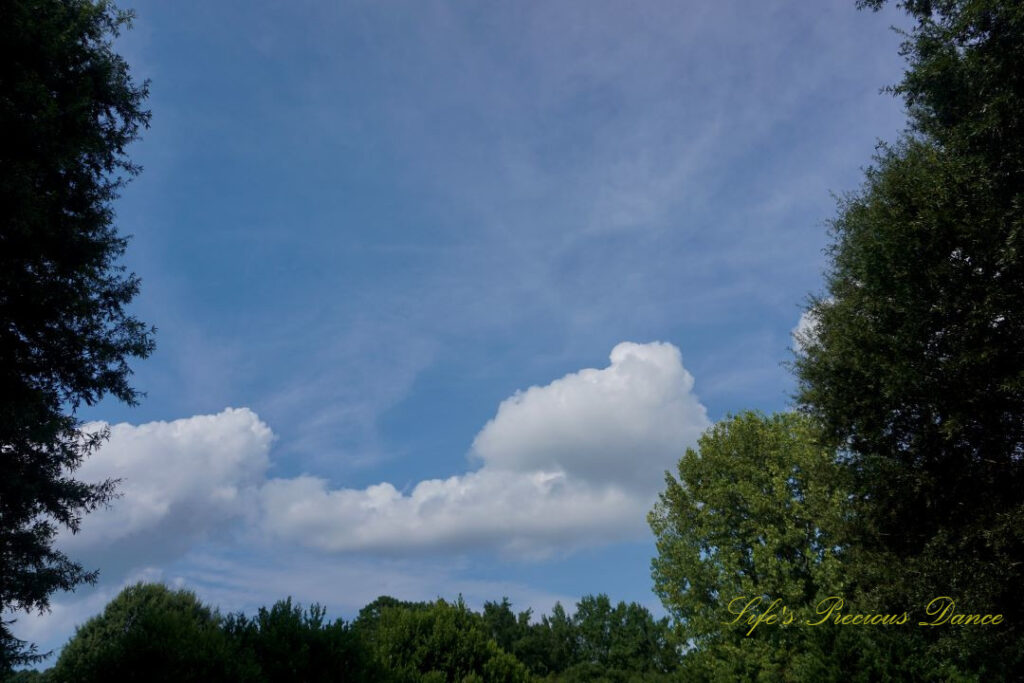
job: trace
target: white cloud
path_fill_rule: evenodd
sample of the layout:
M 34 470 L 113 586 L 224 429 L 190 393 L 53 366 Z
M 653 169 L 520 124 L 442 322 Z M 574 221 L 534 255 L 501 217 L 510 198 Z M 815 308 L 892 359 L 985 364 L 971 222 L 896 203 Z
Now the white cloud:
M 493 548 L 510 555 L 536 557 L 645 535 L 645 515 L 662 483 L 663 475 L 709 424 L 705 409 L 693 393 L 694 379 L 684 368 L 679 350 L 669 343 L 623 343 L 612 349 L 609 367 L 576 371 L 543 386 L 530 387 L 504 401 L 473 441 L 470 456 L 483 464 L 481 469 L 445 479 L 422 480 L 406 493 L 387 482 L 364 488 L 330 488 L 325 479 L 313 476 L 265 480 L 273 434 L 253 411 L 243 408 L 169 422 L 111 426 L 111 437 L 75 475 L 88 482 L 120 477 L 122 498 L 86 517 L 80 535 L 62 537 L 62 547 L 78 560 L 103 566 L 107 578 L 114 580 L 139 567 L 161 565 L 229 529 L 246 529 L 318 551 L 380 554 L 396 556 Z
M 501 404 L 496 415 L 475 438 L 472 451 L 489 469 L 523 471 L 563 471 L 573 479 L 649 490 L 661 484 L 664 470 L 676 462 L 687 445 L 692 445 L 709 425 L 706 411 L 692 391 L 695 379 L 683 367 L 680 351 L 668 343 L 637 344 L 624 341 L 612 349 L 609 368 L 580 370 L 542 387 L 535 386 L 512 396 Z
M 198 416 L 167 422 L 154 422 L 141 425 L 119 424 L 110 427 L 110 439 L 74 473 L 79 480 L 95 482 L 109 478 L 120 479 L 119 496 L 109 505 L 85 516 L 79 535 L 63 534 L 60 547 L 73 556 L 91 560 L 90 553 L 123 559 L 125 568 L 183 553 L 194 543 L 254 511 L 255 491 L 263 482 L 273 433 L 249 408 L 227 409 L 218 414 Z M 102 429 L 106 423 L 90 423 L 86 430 Z
M 329 551 L 365 551 L 404 555 L 432 551 L 460 551 L 484 547 L 496 548 L 509 555 L 545 556 L 554 550 L 567 550 L 631 537 L 644 527 L 646 502 L 615 486 L 598 487 L 567 479 L 564 473 L 490 471 L 486 469 L 460 476 L 422 481 L 406 496 L 386 482 L 363 489 L 328 490 L 325 480 L 311 477 L 270 481 L 262 491 L 266 529 L 281 538 L 293 538 L 305 545 Z
M 506 400 L 474 440 L 472 454 L 485 463 L 480 470 L 456 477 L 421 481 L 406 495 L 387 482 L 361 489 L 328 489 L 326 481 L 315 477 L 273 480 L 263 487 L 261 495 L 265 529 L 273 535 L 326 551 L 368 551 L 393 554 L 492 547 L 509 554 L 535 556 L 634 537 L 645 533 L 645 516 L 664 474 L 709 424 L 705 410 L 693 394 L 693 377 L 684 369 L 678 348 L 666 343 L 621 343 L 612 351 L 610 367 L 572 373 L 543 387 L 533 387 Z

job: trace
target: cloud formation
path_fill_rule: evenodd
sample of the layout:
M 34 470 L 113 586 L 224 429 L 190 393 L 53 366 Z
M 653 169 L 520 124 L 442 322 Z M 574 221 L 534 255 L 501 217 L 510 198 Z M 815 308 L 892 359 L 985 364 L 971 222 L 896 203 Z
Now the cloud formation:
M 61 548 L 88 562 L 101 555 L 106 568 L 113 561 L 128 567 L 163 561 L 187 551 L 192 545 L 226 528 L 231 522 L 254 514 L 255 491 L 264 483 L 273 432 L 252 410 L 229 408 L 218 414 L 197 416 L 168 422 L 154 422 L 136 426 L 124 423 L 110 426 L 110 438 L 74 475 L 80 480 L 94 482 L 110 478 L 122 480 L 117 488 L 120 496 L 109 505 L 85 516 L 79 535 L 63 534 Z M 99 430 L 109 425 L 100 422 L 87 424 L 86 430 Z
M 709 424 L 706 411 L 692 392 L 695 378 L 683 367 L 679 349 L 668 343 L 641 344 L 626 342 L 618 344 L 610 353 L 610 365 L 603 369 L 583 369 L 541 387 L 534 386 L 503 401 L 493 419 L 482 429 L 473 442 L 472 454 L 483 460 L 486 469 L 520 471 L 561 471 L 574 480 L 646 490 L 661 484 L 664 470 L 680 457 L 685 446 L 691 445 Z
M 363 488 L 330 488 L 326 479 L 310 475 L 266 480 L 273 431 L 250 409 L 228 409 L 218 414 L 134 426 L 122 423 L 111 427 L 111 438 L 77 473 L 85 481 L 119 478 L 121 496 L 109 507 L 86 516 L 81 534 L 62 538 L 63 548 L 88 562 L 99 561 L 116 575 L 174 559 L 201 542 L 236 527 L 318 551 L 404 556 L 489 549 L 520 557 L 537 557 L 644 535 L 646 513 L 660 487 L 663 475 L 709 424 L 705 409 L 693 393 L 694 379 L 683 367 L 680 351 L 670 343 L 621 343 L 612 350 L 607 368 L 579 370 L 543 386 L 533 386 L 506 399 L 472 442 L 470 459 L 483 464 L 479 469 L 445 479 L 427 479 L 405 492 L 386 482 Z
M 295 592 L 295 571 L 255 571 L 258 576 L 240 577 L 244 561 L 222 555 L 278 557 L 283 543 L 293 545 L 287 557 L 303 556 L 302 567 L 318 567 L 304 592 L 322 599 L 322 575 L 338 576 L 331 553 L 348 553 L 346 583 L 361 585 L 360 601 L 380 590 L 428 596 L 447 580 L 445 573 L 429 580 L 408 571 L 407 560 L 422 568 L 423 555 L 488 550 L 519 559 L 536 559 L 647 535 L 646 515 L 661 484 L 662 475 L 709 424 L 705 409 L 693 393 L 694 379 L 684 368 L 679 350 L 668 343 L 621 343 L 612 350 L 608 367 L 573 372 L 544 386 L 533 386 L 504 400 L 473 441 L 469 456 L 482 467 L 455 477 L 423 480 L 406 493 L 386 482 L 363 488 L 330 488 L 326 479 L 312 476 L 266 479 L 274 433 L 254 412 L 244 407 L 167 422 L 110 425 L 110 438 L 75 474 L 84 481 L 120 478 L 120 498 L 85 517 L 80 534 L 61 536 L 61 548 L 86 566 L 102 568 L 103 585 L 84 598 L 56 599 L 51 614 L 19 616 L 20 633 L 49 647 L 60 644 L 46 634 L 63 633 L 102 606 L 128 581 L 185 576 L 227 606 L 252 606 L 272 583 L 281 595 Z M 200 561 L 215 546 L 203 542 L 229 540 L 233 531 L 241 542 L 216 548 L 215 567 Z M 527 602 L 550 605 L 554 598 L 534 595 Z M 504 594 L 523 593 L 524 587 L 502 587 Z M 481 595 L 494 593 L 494 585 L 479 585 Z M 247 545 L 258 534 L 268 543 Z M 106 423 L 91 423 L 86 429 L 103 429 Z
M 406 495 L 387 482 L 361 489 L 329 489 L 325 480 L 310 476 L 269 481 L 260 492 L 263 523 L 270 534 L 329 552 L 367 551 L 388 554 L 495 548 L 508 554 L 536 556 L 634 537 L 645 532 L 645 516 L 665 472 L 709 424 L 706 411 L 692 392 L 694 379 L 683 367 L 679 349 L 667 343 L 638 344 L 626 342 L 614 347 L 608 368 L 580 370 L 542 387 L 532 387 L 507 399 L 475 438 L 470 454 L 484 463 L 479 470 L 459 476 L 421 481 Z
M 312 477 L 271 481 L 262 489 L 265 528 L 280 538 L 288 538 L 310 547 L 328 551 L 360 551 L 396 555 L 492 548 L 510 555 L 544 557 L 556 550 L 567 550 L 628 538 L 644 527 L 645 502 L 617 486 L 594 486 L 571 480 L 562 472 L 505 472 L 483 469 L 465 475 L 419 482 L 410 493 L 404 495 L 387 482 L 362 489 L 328 489 L 325 480 Z

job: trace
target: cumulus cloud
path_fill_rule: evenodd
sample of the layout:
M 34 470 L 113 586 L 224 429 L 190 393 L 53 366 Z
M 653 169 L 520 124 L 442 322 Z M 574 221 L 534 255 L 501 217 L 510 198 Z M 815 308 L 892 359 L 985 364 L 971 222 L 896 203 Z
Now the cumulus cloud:
M 306 545 L 329 551 L 369 551 L 392 555 L 434 551 L 457 551 L 491 547 L 514 555 L 545 556 L 553 549 L 566 550 L 630 537 L 645 525 L 646 502 L 615 486 L 594 486 L 569 479 L 564 473 L 492 471 L 486 468 L 461 476 L 421 481 L 409 494 L 402 494 L 387 482 L 364 489 L 328 489 L 324 480 L 311 477 L 270 481 L 262 491 L 267 529 L 278 536 L 296 538 Z
M 145 566 L 157 566 L 230 529 L 245 529 L 319 551 L 399 556 L 492 548 L 513 555 L 534 557 L 641 536 L 646 533 L 645 515 L 661 486 L 663 475 L 709 424 L 706 411 L 693 392 L 694 379 L 684 368 L 679 350 L 669 343 L 623 343 L 612 350 L 608 367 L 571 373 L 546 385 L 531 387 L 504 400 L 473 441 L 468 455 L 481 467 L 456 477 L 422 480 L 406 493 L 386 482 L 364 488 L 331 488 L 325 478 L 306 476 L 266 480 L 273 434 L 254 412 L 244 408 L 168 422 L 111 426 L 111 439 L 75 474 L 86 481 L 120 478 L 122 498 L 86 517 L 80 535 L 62 537 L 63 549 L 88 563 L 98 562 L 112 580 Z
M 386 482 L 364 488 L 330 488 L 326 479 L 308 476 L 267 480 L 266 475 L 274 433 L 252 410 L 241 408 L 167 422 L 110 425 L 111 437 L 74 475 L 85 481 L 119 478 L 121 498 L 85 517 L 80 534 L 61 536 L 60 547 L 86 566 L 102 568 L 103 585 L 82 597 L 54 600 L 52 612 L 42 615 L 18 615 L 18 633 L 51 648 L 59 645 L 53 634 L 63 634 L 101 607 L 123 585 L 139 579 L 169 578 L 165 568 L 178 566 L 188 581 L 228 606 L 255 606 L 268 586 L 279 585 L 279 593 L 295 592 L 294 562 L 323 569 L 308 576 L 308 594 L 319 597 L 326 574 L 336 580 L 338 568 L 325 553 L 354 553 L 339 585 L 363 585 L 360 605 L 381 591 L 430 596 L 444 577 L 429 580 L 400 568 L 382 573 L 388 555 L 399 565 L 415 558 L 421 573 L 424 555 L 490 549 L 518 559 L 534 559 L 647 534 L 645 517 L 661 484 L 662 475 L 710 423 L 677 348 L 667 343 L 621 343 L 612 350 L 608 367 L 573 372 L 544 386 L 533 386 L 503 401 L 472 442 L 470 457 L 482 467 L 457 477 L 424 480 L 405 493 Z M 280 558 L 280 542 L 306 547 L 287 554 L 293 568 L 271 572 L 250 568 L 251 577 L 241 578 L 242 565 L 234 561 L 219 569 L 195 561 L 234 531 L 251 540 L 254 532 L 264 534 L 268 544 L 234 546 L 232 553 L 264 552 Z M 513 587 L 498 591 L 489 583 L 480 594 L 514 594 Z M 104 423 L 91 423 L 90 431 L 109 426 Z
M 692 445 L 709 424 L 706 411 L 692 392 L 695 378 L 683 368 L 680 350 L 668 343 L 641 344 L 626 342 L 618 344 L 610 354 L 610 365 L 603 369 L 586 369 L 568 375 L 545 386 L 519 392 L 501 403 L 494 418 L 482 429 L 473 442 L 472 454 L 481 459 L 488 469 L 522 471 L 563 471 L 572 479 L 648 489 L 661 484 L 663 471 L 678 459 L 686 445 Z
M 61 537 L 61 548 L 89 561 L 96 556 L 119 559 L 134 567 L 149 561 L 165 560 L 238 519 L 255 513 L 256 490 L 264 481 L 273 434 L 251 409 L 227 409 L 218 414 L 141 425 L 119 424 L 110 426 L 110 439 L 90 457 L 74 475 L 85 482 L 120 478 L 119 497 L 109 505 L 85 516 L 80 533 Z M 85 429 L 96 430 L 109 426 L 104 423 L 90 423 Z
M 542 387 L 532 387 L 505 400 L 474 440 L 470 454 L 484 463 L 480 470 L 459 476 L 423 481 L 406 495 L 387 482 L 361 489 L 329 489 L 324 479 L 309 477 L 273 480 L 260 491 L 266 531 L 326 551 L 361 551 L 400 553 L 492 547 L 510 553 L 534 556 L 633 537 L 645 532 L 645 516 L 664 473 L 709 424 L 705 410 L 693 393 L 693 377 L 684 369 L 679 349 L 667 343 L 621 343 L 613 349 L 608 368 L 580 370 Z

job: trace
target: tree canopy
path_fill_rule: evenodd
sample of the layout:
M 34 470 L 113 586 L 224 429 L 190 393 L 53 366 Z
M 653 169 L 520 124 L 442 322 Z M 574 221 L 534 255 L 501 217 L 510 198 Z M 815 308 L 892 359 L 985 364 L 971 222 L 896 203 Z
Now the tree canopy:
M 722 420 L 707 431 L 679 462 L 676 475 L 666 474 L 666 488 L 649 517 L 659 553 L 652 563 L 655 591 L 674 618 L 676 640 L 686 650 L 680 667 L 685 680 L 735 680 L 836 681 L 921 680 L 954 674 L 940 659 L 917 652 L 914 632 L 882 625 L 849 628 L 818 619 L 834 605 L 840 614 L 865 613 L 848 566 L 859 550 L 850 543 L 851 506 L 848 471 L 836 465 L 836 451 L 824 441 L 815 421 L 794 411 L 768 416 L 750 411 Z
M 236 644 L 238 659 L 250 661 L 254 680 L 269 683 L 284 683 L 299 680 L 313 683 L 318 681 L 371 680 L 380 678 L 379 672 L 373 668 L 368 655 L 360 646 L 356 633 L 341 619 L 330 621 L 326 619 L 326 608 L 316 603 L 305 609 L 288 599 L 276 602 L 271 608 L 261 607 L 252 618 L 240 613 L 230 615 L 223 620 L 222 627 L 228 638 Z
M 623 683 L 673 680 L 679 664 L 679 650 L 671 639 L 667 617 L 656 621 L 647 609 L 635 603 L 612 603 L 606 594 L 584 596 L 571 614 L 557 603 L 550 614 L 533 620 L 529 609 L 516 614 L 507 598 L 485 603 L 482 613 L 470 609 L 461 598 L 454 601 L 406 602 L 384 595 L 364 607 L 353 622 L 326 619 L 326 608 L 317 604 L 304 608 L 289 598 L 259 609 L 251 617 L 241 612 L 224 615 L 199 601 L 193 593 L 156 584 L 139 584 L 125 588 L 102 612 L 78 628 L 53 667 L 43 672 L 18 671 L 11 680 L 68 681 L 131 680 L 140 681 L 251 681 L 255 683 L 285 681 L 449 681 L 453 683 L 511 683 L 524 681 Z
M 193 593 L 182 590 L 174 591 L 161 584 L 139 584 L 125 589 L 107 605 L 102 614 L 92 618 L 79 628 L 62 651 L 51 675 L 54 680 L 83 682 L 116 680 L 127 681 L 234 681 L 255 680 L 256 668 L 252 661 L 239 656 L 239 647 L 222 631 L 220 614 L 199 602 Z
M 488 633 L 480 616 L 468 608 L 461 598 L 452 604 L 440 599 L 433 603 L 405 606 L 400 603 L 382 607 L 372 623 L 356 621 L 355 627 L 380 671 L 385 672 L 386 680 L 398 682 L 429 681 L 486 681 L 496 683 L 515 683 L 529 681 L 529 670 L 512 655 L 502 650 Z
M 789 670 L 822 679 L 829 666 L 813 631 L 770 625 L 749 633 L 746 621 L 733 625 L 729 604 L 756 601 L 761 612 L 776 600 L 790 609 L 802 609 L 843 588 L 834 529 L 842 513 L 844 491 L 834 476 L 832 451 L 817 442 L 810 421 L 792 413 L 769 416 L 748 412 L 720 421 L 700 438 L 697 449 L 688 449 L 679 462 L 676 475 L 666 473 L 666 488 L 649 517 L 659 552 L 652 564 L 656 593 L 675 618 L 678 640 L 688 648 L 687 673 L 697 679 L 731 676 L 738 680 L 773 673 L 782 679 Z
M 81 515 L 112 499 L 115 482 L 80 482 L 70 475 L 104 439 L 105 433 L 84 434 L 75 411 L 108 395 L 133 405 L 140 395 L 130 386 L 128 359 L 146 357 L 153 349 L 152 330 L 128 313 L 126 307 L 139 290 L 139 279 L 118 264 L 127 243 L 114 227 L 112 203 L 126 179 L 140 170 L 127 158 L 126 149 L 148 123 L 150 114 L 142 108 L 148 89 L 132 80 L 127 63 L 113 51 L 111 41 L 131 17 L 107 2 L 79 0 L 0 0 L 0 195 L 0 610 L 45 610 L 51 594 L 94 579 L 95 575 L 54 548 L 53 541 L 60 526 L 77 532 Z M 0 671 L 33 658 L 33 650 L 13 637 L 6 622 L 0 624 Z

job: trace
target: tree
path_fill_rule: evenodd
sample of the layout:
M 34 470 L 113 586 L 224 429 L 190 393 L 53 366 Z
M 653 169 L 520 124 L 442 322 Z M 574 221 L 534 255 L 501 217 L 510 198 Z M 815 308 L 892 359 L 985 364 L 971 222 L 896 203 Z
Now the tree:
M 500 647 L 507 652 L 514 653 L 514 646 L 525 633 L 529 618 L 529 611 L 525 615 L 525 619 L 518 621 L 511 607 L 511 603 L 507 597 L 503 597 L 501 603 L 490 601 L 485 602 L 482 614 L 483 624 L 488 634 L 496 643 Z
M 128 358 L 145 358 L 153 349 L 152 331 L 125 311 L 139 287 L 139 280 L 118 264 L 127 242 L 114 228 L 111 204 L 125 180 L 140 170 L 127 159 L 126 149 L 150 119 L 142 107 L 148 88 L 132 81 L 126 62 L 112 50 L 111 40 L 131 17 L 103 0 L 0 0 L 0 158 L 0 610 L 44 610 L 51 594 L 96 578 L 52 546 L 60 526 L 77 532 L 81 515 L 111 500 L 115 482 L 83 483 L 70 475 L 103 441 L 106 433 L 84 434 L 76 414 L 81 405 L 93 405 L 107 394 L 132 405 L 140 396 L 129 384 Z M 0 623 L 0 671 L 34 659 L 34 650 L 15 638 L 5 622 Z
M 814 422 L 794 412 L 767 416 L 748 411 L 717 423 L 700 438 L 697 451 L 689 448 L 679 462 L 677 476 L 666 473 L 666 488 L 649 516 L 659 555 L 652 562 L 655 591 L 676 621 L 678 642 L 687 649 L 683 670 L 691 680 L 859 680 L 881 680 L 894 674 L 871 640 L 878 631 L 806 626 L 818 603 L 831 596 L 846 596 L 847 586 L 843 564 L 846 549 L 840 534 L 846 514 L 846 487 L 832 449 L 820 442 Z M 746 617 L 736 620 L 751 600 L 755 611 L 766 612 L 777 599 L 776 622 L 759 625 L 751 631 Z
M 579 661 L 579 641 L 578 632 L 571 615 L 567 614 L 563 606 L 557 601 L 550 615 L 542 615 L 538 623 L 529 624 L 529 612 L 521 612 L 518 621 L 520 631 L 511 651 L 516 657 L 526 665 L 535 676 L 552 676 L 561 672 Z
M 11 674 L 10 676 L 4 679 L 5 683 L 46 683 L 50 680 L 47 674 L 32 670 L 21 670 Z
M 510 654 L 502 650 L 488 634 L 481 616 L 468 609 L 461 599 L 453 604 L 440 600 L 433 603 L 402 603 L 390 598 L 381 598 L 363 610 L 369 617 L 365 623 L 357 620 L 356 629 L 380 670 L 387 672 L 387 679 L 398 682 L 413 681 L 484 681 L 488 683 L 517 683 L 529 680 L 529 674 L 525 666 Z
M 576 614 L 569 616 L 559 602 L 554 606 L 551 616 L 543 615 L 538 623 L 530 623 L 531 610 L 527 610 L 515 615 L 507 598 L 499 602 L 485 602 L 482 620 L 487 633 L 502 650 L 511 654 L 526 666 L 534 676 L 560 681 L 655 681 L 675 670 L 679 662 L 678 652 L 670 640 L 668 619 L 655 620 L 649 611 L 639 604 L 620 602 L 613 607 L 607 595 L 585 596 L 576 604 Z
M 798 405 L 822 424 L 831 440 L 843 447 L 857 502 L 858 580 L 877 605 L 920 607 L 935 595 L 954 595 L 966 611 L 1004 613 L 1002 627 L 931 630 L 932 652 L 978 675 L 1005 677 L 1024 668 L 1024 424 L 1024 166 L 1024 4 L 993 0 L 906 0 L 900 4 L 916 22 L 902 46 L 909 65 L 902 82 L 889 90 L 905 99 L 911 126 L 896 144 L 882 146 L 861 190 L 842 199 L 833 227 L 826 294 L 811 300 L 810 314 L 816 324 L 794 364 L 799 381 Z M 867 0 L 859 4 L 878 9 L 885 0 Z
M 560 602 L 556 602 L 550 616 L 546 615 L 542 616 L 539 629 L 542 634 L 545 646 L 543 650 L 548 657 L 546 669 L 553 672 L 561 671 L 573 663 L 579 661 L 580 645 L 575 623 L 572 616 L 567 614 Z
M 656 621 L 648 610 L 639 604 L 620 602 L 614 607 L 606 594 L 584 596 L 577 604 L 573 619 L 578 647 L 575 659 L 565 672 L 565 680 L 607 681 L 660 680 L 662 675 L 672 672 L 679 666 L 679 655 L 670 637 L 668 618 Z
M 306 610 L 289 599 L 277 602 L 269 609 L 262 607 L 252 619 L 240 614 L 229 615 L 222 623 L 222 628 L 259 670 L 259 680 L 270 683 L 296 681 L 311 683 L 318 681 L 375 680 L 381 676 L 369 670 L 356 633 L 340 619 L 330 622 L 325 619 L 326 609 L 315 603 Z
M 124 681 L 256 681 L 259 669 L 252 658 L 245 654 L 221 627 L 222 620 L 218 613 L 198 601 L 193 593 L 183 590 L 173 591 L 162 585 L 140 583 L 125 589 L 107 605 L 102 614 L 92 618 L 79 628 L 64 648 L 50 675 L 53 680 L 82 682 L 115 680 Z

